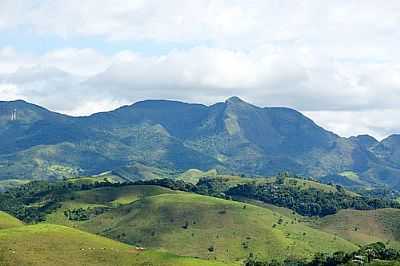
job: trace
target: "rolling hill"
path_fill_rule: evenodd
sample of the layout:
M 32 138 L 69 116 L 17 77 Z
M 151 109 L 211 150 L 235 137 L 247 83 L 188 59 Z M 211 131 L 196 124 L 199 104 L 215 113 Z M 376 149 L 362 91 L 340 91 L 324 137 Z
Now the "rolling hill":
M 23 222 L 22 222 L 16 218 L 4 212 L 0 211 L 0 230 L 15 227 L 23 226 Z
M 57 265 L 64 266 L 87 265 L 122 266 L 145 265 L 186 266 L 228 266 L 228 264 L 202 260 L 186 257 L 181 257 L 168 253 L 157 251 L 150 251 L 138 249 L 132 246 L 99 236 L 63 226 L 48 224 L 42 224 L 23 226 L 18 223 L 6 229 L 3 226 L 0 230 L 0 265 L 9 266 L 14 266 Z M 2 213 L 0 217 L 0 224 L 2 225 L 8 222 L 11 218 Z
M 327 182 L 334 182 L 349 186 L 377 186 L 388 185 L 400 189 L 400 168 L 397 151 L 399 146 L 398 135 L 393 135 L 380 142 L 368 136 L 343 138 L 318 126 L 311 120 L 293 109 L 277 107 L 262 108 L 249 104 L 236 97 L 232 97 L 223 102 L 209 106 L 172 101 L 158 100 L 143 101 L 108 112 L 99 113 L 86 117 L 72 117 L 52 112 L 41 107 L 22 101 L 0 102 L 0 179 L 54 179 L 75 177 L 81 175 L 92 175 L 110 171 L 127 179 L 133 180 L 158 176 L 175 177 L 188 170 L 195 169 L 206 171 L 213 169 L 225 174 L 233 172 L 241 174 L 266 176 L 286 171 L 301 175 L 321 178 Z M 351 172 L 357 177 L 357 181 L 345 173 Z M 11 119 L 11 114 L 16 110 L 16 119 Z
M 400 209 L 379 209 L 377 210 L 362 211 L 358 210 L 342 210 L 335 214 L 330 216 L 326 216 L 316 223 L 316 228 L 337 235 L 354 243 L 362 245 L 380 241 L 398 249 L 400 248 L 400 232 L 399 228 L 400 220 Z
M 352 250 L 357 247 L 351 243 L 333 235 L 309 227 L 295 219 L 267 209 L 248 204 L 220 199 L 183 192 L 174 191 L 156 186 L 136 186 L 120 188 L 102 188 L 74 193 L 70 200 L 65 201 L 57 211 L 48 215 L 46 221 L 69 226 L 93 233 L 99 234 L 125 243 L 142 246 L 151 249 L 161 249 L 177 255 L 197 257 L 226 262 L 242 261 L 251 253 L 265 259 L 282 259 L 290 255 L 297 257 L 307 257 L 320 251 L 329 252 L 340 250 Z M 108 211 L 80 221 L 75 219 L 71 220 L 65 215 L 66 211 L 80 208 L 84 208 L 111 207 Z
M 73 265 L 69 261 L 61 264 L 67 254 L 74 256 L 72 262 L 79 265 L 241 265 L 249 257 L 262 261 L 293 259 L 310 259 L 319 253 L 331 254 L 337 251 L 350 253 L 357 250 L 358 246 L 380 241 L 395 249 L 400 247 L 398 227 L 400 215 L 399 209 L 380 209 L 368 211 L 360 211 L 349 209 L 341 210 L 334 215 L 305 217 L 291 210 L 248 198 L 235 199 L 240 201 L 207 196 L 184 191 L 194 191 L 201 194 L 208 187 L 209 195 L 221 196 L 224 191 L 247 185 L 293 188 L 301 193 L 300 200 L 313 194 L 346 195 L 346 199 L 359 199 L 363 196 L 340 187 L 283 175 L 271 178 L 253 178 L 225 175 L 216 175 L 202 180 L 195 185 L 169 179 L 146 181 L 129 184 L 112 183 L 116 177 L 106 173 L 98 176 L 54 182 L 39 181 L 28 184 L 1 194 L 10 197 L 4 207 L 15 206 L 9 210 L 28 223 L 39 222 L 34 225 L 26 225 L 7 214 L 0 212 L 0 265 L 27 265 L 31 262 L 60 261 L 60 265 Z M 191 180 L 205 174 L 216 174 L 191 170 L 181 178 Z M 107 243 L 111 244 L 109 249 L 102 247 Z

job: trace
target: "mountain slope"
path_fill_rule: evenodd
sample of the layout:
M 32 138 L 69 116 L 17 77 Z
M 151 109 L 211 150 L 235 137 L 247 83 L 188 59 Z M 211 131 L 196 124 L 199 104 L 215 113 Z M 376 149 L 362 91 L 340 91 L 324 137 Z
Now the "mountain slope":
M 0 179 L 46 179 L 98 174 L 102 172 L 113 170 L 122 172 L 131 179 L 141 178 L 140 174 L 135 173 L 135 165 L 140 164 L 161 172 L 183 172 L 190 169 L 208 170 L 216 169 L 220 172 L 234 172 L 255 175 L 270 175 L 285 171 L 332 180 L 329 176 L 351 171 L 361 177 L 359 182 L 344 185 L 364 186 L 389 185 L 400 187 L 400 169 L 398 149 L 399 144 L 398 136 L 394 135 L 381 142 L 367 136 L 343 138 L 325 130 L 297 111 L 287 108 L 261 108 L 247 103 L 236 97 L 232 97 L 224 102 L 209 106 L 172 101 L 156 100 L 143 101 L 108 112 L 99 113 L 86 117 L 71 117 L 51 112 L 43 108 L 21 101 L 0 103 Z M 16 110 L 16 118 L 11 116 Z

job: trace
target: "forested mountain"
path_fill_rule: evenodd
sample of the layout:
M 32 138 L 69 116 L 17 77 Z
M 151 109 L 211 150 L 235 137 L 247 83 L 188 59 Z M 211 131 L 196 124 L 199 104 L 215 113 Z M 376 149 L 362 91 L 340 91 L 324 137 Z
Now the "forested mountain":
M 193 168 L 203 170 L 216 169 L 221 172 L 235 172 L 250 175 L 271 175 L 284 171 L 351 186 L 390 185 L 400 189 L 400 135 L 393 135 L 380 142 L 369 136 L 362 136 L 343 138 L 318 126 L 311 120 L 295 110 L 287 108 L 275 107 L 262 108 L 247 103 L 235 96 L 225 101 L 209 106 L 162 100 L 153 100 L 143 101 L 108 112 L 97 113 L 87 117 L 72 117 L 52 112 L 41 107 L 22 101 L 0 102 L 0 179 L 50 179 L 102 173 L 106 171 L 127 172 L 137 169 L 137 165 L 162 171 L 181 172 Z

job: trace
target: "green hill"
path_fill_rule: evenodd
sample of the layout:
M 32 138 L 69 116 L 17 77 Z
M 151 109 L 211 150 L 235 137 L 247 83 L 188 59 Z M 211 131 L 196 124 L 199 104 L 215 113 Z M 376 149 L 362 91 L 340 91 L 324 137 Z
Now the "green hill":
M 182 180 L 189 183 L 196 184 L 199 180 L 200 178 L 209 177 L 215 177 L 219 175 L 215 169 L 204 172 L 200 170 L 196 169 L 190 169 L 177 176 L 177 179 Z
M 175 254 L 229 262 L 239 261 L 245 258 L 251 253 L 266 259 L 276 258 L 281 259 L 288 256 L 307 257 L 317 252 L 331 252 L 339 250 L 354 250 L 355 246 L 339 237 L 313 229 L 293 219 L 267 209 L 248 204 L 182 192 L 178 192 L 154 186 L 127 186 L 124 191 L 119 188 L 104 188 L 74 193 L 73 199 L 63 203 L 61 208 L 47 217 L 47 221 L 71 226 L 127 243 L 153 249 L 161 249 Z M 108 206 L 112 209 L 83 221 L 71 221 L 63 214 L 67 209 L 95 207 L 96 206 Z
M 76 226 L 81 223 L 72 220 L 68 220 L 64 214 L 64 211 L 73 209 L 84 208 L 83 209 L 100 207 L 113 208 L 134 202 L 142 198 L 167 193 L 180 193 L 163 187 L 140 185 L 142 186 L 128 185 L 130 186 L 116 187 L 104 187 L 83 191 L 72 192 L 69 200 L 64 201 L 61 207 L 57 211 L 47 215 L 46 221 L 50 223 L 61 224 L 71 226 Z
M 204 261 L 192 258 L 179 257 L 171 254 L 155 251 L 141 251 L 132 246 L 102 237 L 67 227 L 57 225 L 45 224 L 41 224 L 1 230 L 0 231 L 0 265 L 9 266 L 44 265 L 53 266 L 51 265 L 70 266 L 83 265 L 87 266 L 94 265 L 114 266 L 151 265 L 180 266 L 221 266 L 226 265 L 221 263 Z
M 400 230 L 399 226 L 400 222 L 400 209 L 379 209 L 377 210 L 364 211 L 356 210 L 341 210 L 336 214 L 324 217 L 320 221 L 316 223 L 316 228 L 337 235 L 354 243 L 362 245 L 379 241 L 389 244 L 396 248 L 400 248 Z
M 21 221 L 8 214 L 4 212 L 0 211 L 0 230 L 14 227 L 22 226 L 23 224 Z

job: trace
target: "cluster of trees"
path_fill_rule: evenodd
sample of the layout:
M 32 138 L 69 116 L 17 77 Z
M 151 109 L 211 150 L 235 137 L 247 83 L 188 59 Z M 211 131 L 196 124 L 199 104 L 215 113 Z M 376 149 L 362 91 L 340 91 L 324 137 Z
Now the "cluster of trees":
M 87 190 L 99 187 L 112 186 L 120 186 L 123 184 L 115 183 L 111 183 L 106 180 L 99 182 L 95 182 L 90 184 L 84 183 L 65 181 L 34 181 L 24 185 L 13 188 L 0 194 L 0 210 L 7 212 L 27 223 L 34 223 L 44 221 L 45 215 L 52 212 L 61 206 L 60 202 L 61 202 L 70 196 L 73 191 Z
M 287 259 L 281 262 L 277 261 L 273 261 L 267 262 L 259 261 L 251 255 L 245 262 L 245 266 L 315 266 L 325 266 L 348 265 L 364 265 L 374 261 L 374 260 L 389 261 L 398 261 L 400 258 L 400 252 L 392 248 L 386 247 L 384 243 L 379 242 L 371 244 L 362 247 L 357 251 L 351 253 L 347 253 L 340 251 L 330 255 L 320 253 L 315 255 L 312 260 L 308 261 L 303 259 Z
M 186 183 L 182 180 L 168 179 L 169 178 L 163 179 L 157 179 L 142 181 L 137 181 L 131 184 L 138 185 L 155 185 L 165 187 L 174 190 L 178 190 L 182 191 L 195 193 L 204 195 L 216 197 L 225 198 L 227 197 L 225 193 L 228 191 L 231 186 L 228 184 L 228 180 L 221 178 L 210 177 L 206 177 L 200 179 L 197 184 Z
M 196 185 L 189 183 L 187 183 L 181 180 L 177 180 L 168 178 L 164 178 L 165 179 L 140 180 L 129 184 L 138 185 L 152 185 L 159 186 L 167 188 L 174 190 L 176 190 L 188 192 L 192 192 L 196 191 Z
M 378 198 L 374 198 L 363 196 L 358 197 L 350 194 L 340 187 L 334 192 L 321 190 L 316 188 L 300 189 L 294 186 L 287 185 L 283 182 L 274 182 L 276 183 L 258 184 L 244 184 L 236 186 L 228 190 L 226 194 L 233 197 L 244 197 L 259 200 L 264 202 L 291 209 L 304 216 L 323 216 L 336 213 L 340 209 L 352 208 L 362 210 L 366 210 L 382 208 L 400 208 L 400 204 L 396 201 Z
M 64 215 L 70 220 L 75 221 L 83 221 L 88 220 L 109 210 L 111 209 L 108 207 L 89 207 L 87 208 L 80 208 L 68 209 L 64 211 Z

